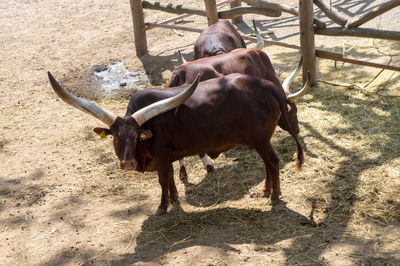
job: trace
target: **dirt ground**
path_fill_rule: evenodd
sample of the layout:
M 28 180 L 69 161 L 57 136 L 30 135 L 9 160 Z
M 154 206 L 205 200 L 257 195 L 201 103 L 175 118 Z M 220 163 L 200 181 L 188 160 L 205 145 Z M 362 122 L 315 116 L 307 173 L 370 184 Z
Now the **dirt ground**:
M 102 126 L 101 122 L 67 105 L 56 97 L 47 80 L 48 70 L 67 88 L 77 94 L 94 89 L 91 81 L 94 67 L 116 60 L 122 60 L 130 70 L 145 70 L 149 88 L 161 86 L 179 63 L 177 49 L 181 48 L 187 60 L 193 59 L 192 46 L 198 34 L 185 32 L 182 37 L 168 29 L 154 29 L 148 33 L 149 55 L 139 59 L 135 56 L 129 1 L 82 0 L 60 1 L 32 1 L 12 0 L 0 2 L 0 168 L 0 265 L 7 265 L 240 265 L 400 265 L 400 106 L 400 73 L 324 60 L 318 60 L 319 84 L 306 96 L 298 102 L 301 141 L 305 149 L 306 161 L 302 172 L 295 169 L 295 145 L 287 133 L 277 128 L 272 142 L 280 159 L 282 203 L 272 208 L 269 200 L 260 196 L 265 168 L 255 151 L 240 146 L 212 161 L 217 170 L 208 176 L 197 156 L 187 158 L 188 182 L 179 181 L 175 164 L 175 177 L 182 205 L 173 208 L 164 216 L 153 216 L 159 203 L 161 191 L 156 173 L 123 172 L 119 168 L 110 137 L 102 141 L 91 129 Z M 332 38 L 317 36 L 317 46 L 332 51 L 353 47 L 346 56 L 400 66 L 400 43 L 356 38 Z M 272 39 L 298 44 L 298 20 L 292 16 L 273 18 L 246 15 L 239 29 L 244 33 L 251 33 L 250 21 L 254 16 L 261 30 L 275 30 Z M 264 47 L 282 80 L 294 68 L 300 57 L 296 51 L 278 47 Z M 342 1 L 331 2 L 348 16 L 366 13 L 382 1 Z M 381 29 L 400 30 L 400 9 L 396 9 L 371 21 L 367 26 Z M 128 101 L 125 93 L 122 97 L 94 97 L 95 103 L 120 115 L 124 114 Z M 206 18 L 191 17 L 176 24 L 206 28 Z M 154 22 L 173 16 L 162 12 L 146 11 L 146 21 Z M 327 85 L 323 80 L 341 83 L 360 83 L 365 89 Z M 196 7 L 198 1 L 173 1 Z M 302 79 L 297 79 L 291 89 L 300 87 Z M 298 1 L 283 1 L 296 7 Z M 314 13 L 327 20 L 317 8 Z

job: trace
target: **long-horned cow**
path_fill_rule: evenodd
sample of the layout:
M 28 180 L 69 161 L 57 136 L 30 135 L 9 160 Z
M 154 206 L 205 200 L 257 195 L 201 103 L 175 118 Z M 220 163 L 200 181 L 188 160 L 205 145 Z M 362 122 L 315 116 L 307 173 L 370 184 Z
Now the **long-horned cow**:
M 157 171 L 161 188 L 161 202 L 156 212 L 157 216 L 166 213 L 170 202 L 178 202 L 178 193 L 174 182 L 172 162 L 193 155 L 203 153 L 215 158 L 221 153 L 239 145 L 245 145 L 255 149 L 261 157 L 265 165 L 266 178 L 263 190 L 266 196 L 271 196 L 272 203 L 278 202 L 280 193 L 279 168 L 279 160 L 272 147 L 270 140 L 281 116 L 287 117 L 286 101 L 275 84 L 270 81 L 243 74 L 232 74 L 221 78 L 211 79 L 197 84 L 198 78 L 190 85 L 163 89 L 146 89 L 134 94 L 131 99 L 124 117 L 120 117 L 91 103 L 86 102 L 63 89 L 49 72 L 49 80 L 55 92 L 67 103 L 94 116 L 106 124 L 109 128 L 95 128 L 95 132 L 101 135 L 112 135 L 115 151 L 120 161 L 120 167 L 125 170 L 148 171 Z M 296 142 L 298 165 L 301 166 L 303 161 L 303 151 L 294 131 L 289 128 L 289 132 Z

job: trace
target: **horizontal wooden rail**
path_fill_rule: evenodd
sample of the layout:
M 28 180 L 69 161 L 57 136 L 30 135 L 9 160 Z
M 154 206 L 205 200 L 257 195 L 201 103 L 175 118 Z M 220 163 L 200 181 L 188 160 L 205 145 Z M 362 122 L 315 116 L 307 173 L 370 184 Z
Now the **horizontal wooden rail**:
M 274 3 L 262 0 L 240 0 L 243 2 L 255 7 L 272 9 L 288 13 L 299 17 L 299 13 L 298 9 L 291 7 L 287 5 Z M 318 18 L 314 16 L 313 23 L 319 27 L 320 28 L 326 28 L 326 24 Z
M 189 14 L 193 15 L 206 16 L 206 10 L 193 7 L 179 5 L 175 5 L 163 3 L 152 1 L 142 1 L 142 5 L 144 9 L 158 10 L 170 13 L 179 14 Z M 252 13 L 272 17 L 279 17 L 281 14 L 281 12 L 276 10 L 264 8 L 260 9 L 261 8 L 249 7 L 236 7 L 229 10 L 218 11 L 218 17 L 222 19 L 232 19 L 238 16 L 245 14 Z
M 146 9 L 158 10 L 170 13 L 179 14 L 185 14 L 183 13 L 195 15 L 206 16 L 206 12 L 205 10 L 192 7 L 189 7 L 181 5 L 175 5 L 168 3 L 163 3 L 151 1 L 142 1 L 142 6 L 145 10 Z
M 146 27 L 145 30 L 149 30 L 155 28 L 163 28 L 179 30 L 192 32 L 196 32 L 200 33 L 203 31 L 202 29 L 187 27 L 175 25 L 162 24 L 156 23 L 145 23 Z
M 397 71 L 400 71 L 400 67 L 383 64 L 370 62 L 356 59 L 347 58 L 343 57 L 343 54 L 334 52 L 327 51 L 322 49 L 316 48 L 316 56 L 320 58 L 327 59 L 344 62 L 360 65 L 378 68 Z M 274 41 L 264 40 L 264 44 L 266 44 L 275 45 L 297 50 L 300 51 L 300 46 Z M 253 42 L 257 42 L 257 38 L 246 36 L 242 36 L 243 39 L 248 40 Z
M 400 71 L 400 67 L 383 64 L 370 62 L 356 59 L 347 58 L 343 57 L 343 55 L 339 53 L 331 52 L 319 49 L 316 49 L 316 56 L 320 58 L 329 59 L 337 61 L 339 61 L 354 64 L 372 67 L 390 70 L 396 71 Z
M 218 13 L 218 17 L 221 19 L 232 19 L 242 15 L 251 13 L 252 14 L 256 14 L 271 17 L 280 17 L 282 13 L 283 12 L 275 10 L 269 9 L 262 9 L 255 7 L 236 7 L 228 10 L 220 11 Z
M 350 29 L 339 27 L 335 27 L 323 29 L 319 29 L 315 26 L 315 34 L 321 35 L 332 36 L 349 36 L 356 37 L 375 38 L 391 40 L 400 40 L 400 32 L 398 31 L 379 30 L 375 29 L 367 28 L 348 28 Z
M 343 57 L 343 54 L 339 53 L 332 52 L 316 48 L 316 56 L 320 58 L 350 63 L 360 65 L 378 68 L 392 70 L 396 71 L 400 71 L 400 67 L 383 64 L 375 63 L 356 59 L 352 59 Z M 156 27 L 172 29 L 201 33 L 204 30 L 195 28 L 164 24 L 152 23 L 146 23 L 147 29 L 155 28 Z M 300 51 L 300 46 L 276 41 L 264 40 L 264 44 L 271 45 L 275 45 L 288 48 L 293 49 Z M 257 38 L 245 35 L 241 35 L 243 39 L 248 41 L 257 42 Z
M 194 14 L 189 14 L 185 13 L 180 15 L 158 22 L 156 22 L 154 23 L 161 24 L 167 24 L 184 18 L 192 16 Z M 226 0 L 218 2 L 216 4 L 217 7 L 224 5 L 228 3 L 234 2 L 237 0 Z

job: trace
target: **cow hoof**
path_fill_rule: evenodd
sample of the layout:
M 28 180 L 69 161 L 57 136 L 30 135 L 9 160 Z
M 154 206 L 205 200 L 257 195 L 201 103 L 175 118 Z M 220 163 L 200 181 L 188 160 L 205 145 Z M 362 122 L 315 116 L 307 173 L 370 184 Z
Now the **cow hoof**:
M 271 199 L 271 205 L 273 206 L 277 206 L 281 201 L 278 199 Z
M 206 169 L 207 171 L 207 173 L 211 173 L 214 172 L 215 168 L 211 165 L 207 165 Z
M 268 198 L 271 196 L 271 193 L 266 191 L 263 192 L 263 197 Z
M 158 208 L 155 214 L 157 216 L 161 216 L 167 214 L 167 211 L 162 209 Z
M 188 177 L 185 167 L 181 167 L 179 172 L 179 176 L 180 180 L 186 180 Z
M 271 189 L 265 188 L 264 186 L 263 191 L 263 197 L 269 198 L 271 195 Z
M 179 200 L 174 200 L 176 201 L 171 201 L 171 204 L 175 206 L 180 206 L 181 205 Z

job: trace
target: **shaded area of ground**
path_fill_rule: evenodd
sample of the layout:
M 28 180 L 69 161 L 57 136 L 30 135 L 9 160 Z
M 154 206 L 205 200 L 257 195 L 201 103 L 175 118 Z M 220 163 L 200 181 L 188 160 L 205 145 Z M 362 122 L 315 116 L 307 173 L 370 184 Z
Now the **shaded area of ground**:
M 333 264 L 398 265 L 400 258 L 399 242 L 400 204 L 398 199 L 400 163 L 400 125 L 399 74 L 384 70 L 378 77 L 379 70 L 318 59 L 319 79 L 343 83 L 361 83 L 367 90 L 331 86 L 321 82 L 298 104 L 302 143 L 305 148 L 306 162 L 302 172 L 295 169 L 295 146 L 287 133 L 277 129 L 273 139 L 273 145 L 280 159 L 283 204 L 271 208 L 269 200 L 260 196 L 265 171 L 262 162 L 256 152 L 245 147 L 235 148 L 213 161 L 217 172 L 208 175 L 197 156 L 186 159 L 189 178 L 186 184 L 176 180 L 182 205 L 171 209 L 168 215 L 161 217 L 152 216 L 159 202 L 160 190 L 156 174 L 125 172 L 119 170 L 111 139 L 100 140 L 91 130 L 101 122 L 67 106 L 56 98 L 48 83 L 46 73 L 49 69 L 71 91 L 90 88 L 90 72 L 94 67 L 116 60 L 123 60 L 129 70 L 145 70 L 149 81 L 148 87 L 161 86 L 168 78 L 174 67 L 180 64 L 177 49 L 181 49 L 188 61 L 193 57 L 192 45 L 198 34 L 186 33 L 181 36 L 168 29 L 155 29 L 148 33 L 149 55 L 140 59 L 135 58 L 129 2 L 113 3 L 107 1 L 33 2 L 15 1 L 0 4 L 1 16 L 0 48 L 3 55 L 0 59 L 0 239 L 0 265 L 48 265 L 73 264 L 122 265 L 137 264 L 214 265 Z M 398 42 L 317 37 L 317 46 L 334 51 L 341 51 L 344 41 L 347 47 L 354 46 L 347 56 L 384 63 L 399 64 L 400 46 Z M 275 30 L 271 39 L 298 43 L 297 19 L 286 15 L 278 19 L 256 17 L 260 30 Z M 282 80 L 294 68 L 299 58 L 296 51 L 274 47 L 265 47 Z M 378 1 L 332 1 L 333 5 L 349 16 L 370 11 Z M 396 30 L 400 25 L 396 9 L 386 15 L 369 22 L 368 26 Z M 123 98 L 98 99 L 96 103 L 120 115 L 125 112 L 127 100 Z M 190 17 L 183 25 L 206 28 L 205 18 Z M 146 21 L 159 21 L 171 15 L 146 11 Z M 245 23 L 238 26 L 243 33 L 251 33 L 250 15 L 245 15 Z M 301 80 L 292 85 L 292 91 L 300 86 Z M 194 1 L 188 0 L 181 3 L 194 5 Z M 285 4 L 297 5 L 296 0 Z

